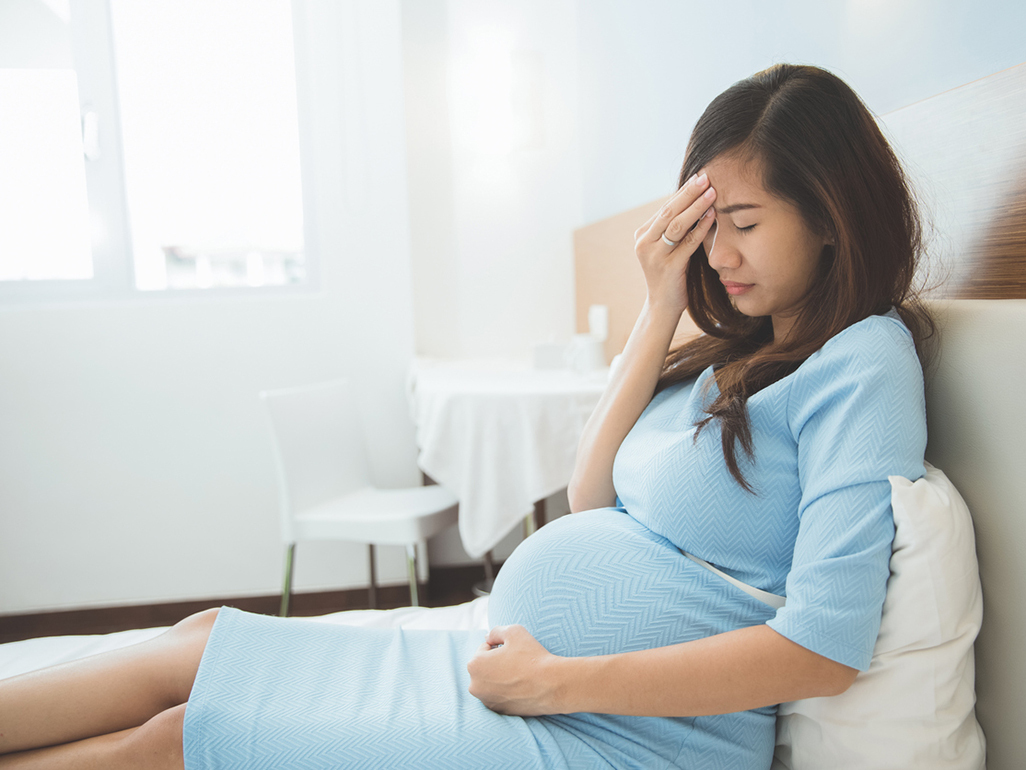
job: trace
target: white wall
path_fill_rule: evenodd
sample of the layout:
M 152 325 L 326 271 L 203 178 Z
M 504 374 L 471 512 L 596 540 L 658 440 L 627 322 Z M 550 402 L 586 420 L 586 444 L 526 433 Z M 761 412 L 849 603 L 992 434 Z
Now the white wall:
M 129 303 L 1 309 L 0 325 L 0 613 L 266 593 L 279 591 L 281 563 L 272 454 L 257 391 L 350 373 L 359 382 L 378 482 L 394 486 L 419 482 L 403 380 L 414 347 L 403 116 L 399 2 L 364 0 L 331 3 L 300 0 L 296 5 L 304 174 L 308 203 L 307 248 L 320 259 L 320 289 L 316 293 L 274 298 L 150 299 Z M 297 590 L 365 584 L 365 547 L 309 544 L 298 549 Z M 401 553 L 381 555 L 382 580 L 404 581 Z

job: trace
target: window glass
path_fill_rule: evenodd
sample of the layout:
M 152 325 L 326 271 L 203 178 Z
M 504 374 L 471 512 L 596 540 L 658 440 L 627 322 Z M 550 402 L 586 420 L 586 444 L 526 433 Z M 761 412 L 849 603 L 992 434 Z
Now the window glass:
M 88 205 L 77 77 L 73 68 L 67 3 L 32 0 L 4 0 L 0 5 L 0 281 L 92 279 L 93 273 Z
M 294 58 L 290 2 L 281 0 L 110 0 L 128 214 L 137 289 L 280 285 L 305 281 L 303 222 Z

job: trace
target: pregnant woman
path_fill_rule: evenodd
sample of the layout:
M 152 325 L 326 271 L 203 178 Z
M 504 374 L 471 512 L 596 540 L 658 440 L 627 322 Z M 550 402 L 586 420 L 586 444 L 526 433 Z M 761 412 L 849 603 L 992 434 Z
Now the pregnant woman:
M 636 234 L 636 252 L 647 282 L 647 300 L 601 402 L 586 426 L 569 495 L 573 514 L 549 524 L 518 547 L 494 582 L 489 633 L 363 629 L 265 617 L 227 608 L 192 616 L 152 642 L 0 682 L 0 768 L 597 768 L 769 768 L 773 751 L 775 703 L 843 692 L 869 664 L 880 622 L 894 528 L 888 476 L 922 477 L 926 435 L 922 372 L 917 350 L 933 326 L 910 289 L 921 244 L 916 208 L 899 164 L 865 105 L 840 79 L 815 67 L 778 65 L 734 85 L 712 102 L 693 129 L 676 194 Z M 671 352 L 671 337 L 686 310 L 705 334 Z

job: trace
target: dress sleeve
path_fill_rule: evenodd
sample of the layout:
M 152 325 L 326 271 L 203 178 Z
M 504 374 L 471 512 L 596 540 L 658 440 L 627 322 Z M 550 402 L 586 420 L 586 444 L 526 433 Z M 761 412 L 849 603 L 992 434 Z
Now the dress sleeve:
M 812 651 L 859 670 L 867 670 L 879 630 L 894 532 L 889 475 L 900 475 L 915 481 L 925 473 L 923 461 L 927 437 L 922 372 L 909 332 L 897 318 L 874 316 L 846 329 L 800 367 L 788 398 L 788 423 L 797 442 L 800 487 L 799 526 L 791 568 L 786 581 L 786 604 L 767 624 L 777 632 Z

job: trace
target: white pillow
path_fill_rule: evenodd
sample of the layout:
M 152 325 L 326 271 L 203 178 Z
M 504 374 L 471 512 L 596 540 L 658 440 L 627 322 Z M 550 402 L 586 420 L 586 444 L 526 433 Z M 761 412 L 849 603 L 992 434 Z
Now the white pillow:
M 890 477 L 896 531 L 881 627 L 871 664 L 842 695 L 781 704 L 777 720 L 777 742 L 773 770 L 822 770 L 826 768 L 977 770 L 985 767 L 985 740 L 975 717 L 973 645 L 982 621 L 982 599 L 972 520 L 963 499 L 942 471 L 927 465 L 927 475 L 913 483 L 903 477 Z

